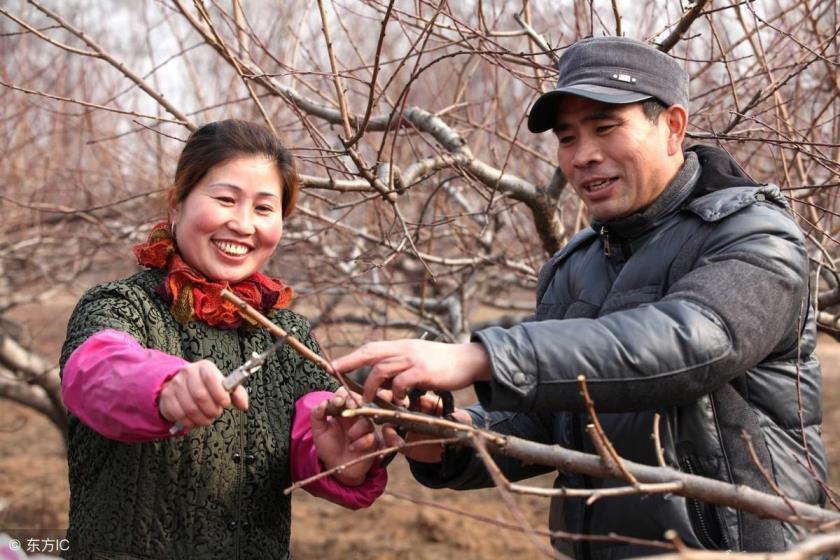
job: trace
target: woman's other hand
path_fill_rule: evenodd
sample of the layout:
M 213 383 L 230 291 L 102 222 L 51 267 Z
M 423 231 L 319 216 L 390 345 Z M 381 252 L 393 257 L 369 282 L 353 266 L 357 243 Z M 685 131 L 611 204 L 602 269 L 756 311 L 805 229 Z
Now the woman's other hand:
M 353 418 L 331 417 L 327 415 L 327 404 L 331 402 L 335 407 L 356 408 L 361 399 L 359 395 L 354 394 L 352 399 L 344 388 L 340 388 L 332 398 L 324 401 L 312 410 L 311 415 L 312 434 L 319 458 L 325 467 L 329 469 L 345 464 L 373 451 L 378 447 L 372 424 L 367 418 Z M 374 462 L 375 457 L 350 465 L 331 475 L 344 486 L 357 486 L 363 483 L 367 474 Z
M 241 385 L 229 394 L 222 385 L 223 375 L 213 363 L 206 359 L 183 366 L 176 375 L 165 384 L 161 390 L 158 402 L 161 416 L 168 421 L 181 424 L 185 428 L 211 425 L 230 404 L 243 411 L 248 409 L 248 396 L 246 390 Z

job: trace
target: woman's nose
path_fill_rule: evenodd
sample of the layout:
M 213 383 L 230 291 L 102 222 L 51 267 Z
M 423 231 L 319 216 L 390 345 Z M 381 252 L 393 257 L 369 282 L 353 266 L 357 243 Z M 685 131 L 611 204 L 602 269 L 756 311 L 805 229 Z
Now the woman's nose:
M 245 208 L 234 213 L 227 225 L 234 231 L 243 235 L 251 235 L 255 233 L 254 218 L 253 214 Z

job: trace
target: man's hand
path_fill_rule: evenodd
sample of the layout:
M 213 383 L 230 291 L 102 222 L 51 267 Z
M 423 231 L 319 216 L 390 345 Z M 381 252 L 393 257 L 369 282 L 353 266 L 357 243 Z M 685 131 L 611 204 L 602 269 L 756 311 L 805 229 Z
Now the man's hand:
M 367 343 L 353 352 L 334 361 L 332 366 L 340 372 L 347 373 L 365 365 L 373 366 L 364 386 L 364 402 L 371 402 L 378 388 L 389 385 L 395 402 L 402 401 L 411 388 L 452 391 L 467 387 L 475 382 L 489 379 L 491 364 L 484 346 L 478 343 L 451 344 L 411 339 Z
M 357 394 L 355 399 L 349 397 L 345 389 L 340 388 L 332 398 L 323 402 L 311 411 L 311 422 L 313 438 L 319 458 L 326 468 L 330 469 L 349 462 L 375 450 L 377 445 L 372 424 L 368 419 L 362 417 L 354 418 L 344 418 L 328 417 L 326 413 L 327 405 L 331 401 L 336 407 L 357 408 L 356 401 L 361 400 Z M 357 486 L 363 483 L 367 474 L 374 462 L 374 457 L 347 467 L 331 476 L 345 486 Z
M 444 448 L 440 443 L 416 446 L 403 449 L 401 453 L 409 459 L 425 463 L 441 463 Z M 434 438 L 431 436 L 417 432 L 408 431 L 404 440 L 398 434 L 394 426 L 386 425 L 382 431 L 383 436 L 386 446 L 391 447 L 399 446 L 405 443 L 413 443 Z M 419 412 L 436 416 L 442 416 L 443 412 L 441 400 L 438 396 L 424 395 L 418 399 Z M 451 416 L 457 421 L 467 425 L 472 425 L 472 417 L 464 409 L 455 409 Z
M 222 384 L 224 377 L 215 365 L 208 360 L 202 360 L 185 366 L 162 387 L 158 401 L 159 410 L 162 417 L 170 422 L 178 423 L 185 428 L 211 425 L 221 414 L 231 404 L 244 412 L 248 407 L 248 396 L 246 391 L 241 385 L 229 394 Z

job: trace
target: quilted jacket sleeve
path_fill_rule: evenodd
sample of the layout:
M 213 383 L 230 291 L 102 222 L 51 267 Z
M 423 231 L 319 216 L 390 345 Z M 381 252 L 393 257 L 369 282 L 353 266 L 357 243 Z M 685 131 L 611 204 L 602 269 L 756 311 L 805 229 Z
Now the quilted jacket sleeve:
M 694 267 L 672 285 L 661 300 L 594 319 L 551 320 L 522 324 L 509 329 L 492 328 L 476 333 L 473 337 L 485 345 L 494 367 L 491 382 L 477 389 L 481 402 L 489 409 L 521 411 L 538 410 L 583 410 L 576 379 L 579 374 L 586 375 L 593 398 L 602 412 L 641 410 L 687 403 L 719 387 L 773 353 L 795 346 L 802 317 L 806 310 L 808 259 L 799 227 L 783 211 L 768 204 L 754 204 L 720 221 L 707 236 Z

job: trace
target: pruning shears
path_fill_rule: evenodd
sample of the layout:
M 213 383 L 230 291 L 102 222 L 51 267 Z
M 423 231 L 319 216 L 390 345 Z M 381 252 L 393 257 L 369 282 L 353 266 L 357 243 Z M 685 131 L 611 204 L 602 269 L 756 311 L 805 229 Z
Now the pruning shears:
M 253 373 L 257 372 L 268 359 L 287 342 L 289 335 L 287 334 L 277 339 L 270 347 L 260 353 L 254 352 L 248 360 L 224 377 L 222 384 L 226 391 L 230 393 L 247 380 Z M 183 430 L 184 426 L 180 422 L 176 422 L 169 430 L 170 435 L 174 435 Z

